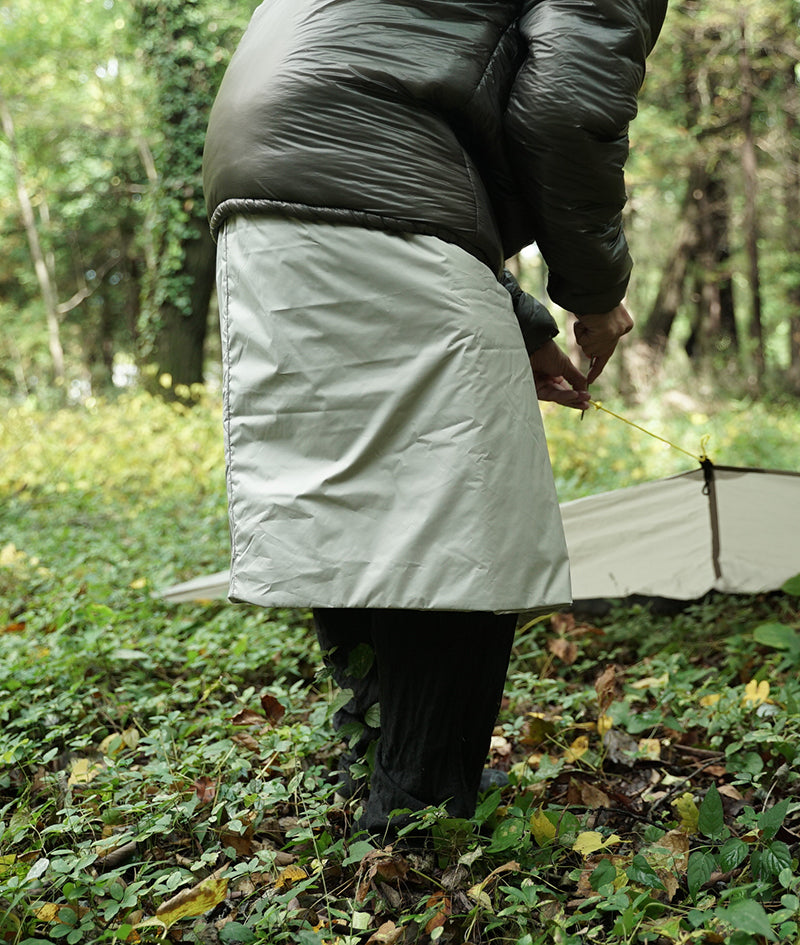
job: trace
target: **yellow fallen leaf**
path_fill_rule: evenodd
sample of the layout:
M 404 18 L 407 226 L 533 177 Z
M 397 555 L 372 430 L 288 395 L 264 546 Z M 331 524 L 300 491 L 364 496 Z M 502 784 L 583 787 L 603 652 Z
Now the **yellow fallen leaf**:
M 17 858 L 15 854 L 9 854 L 0 856 L 0 877 L 11 868 L 15 863 Z
M 77 912 L 79 917 L 84 916 L 89 910 L 87 906 L 80 906 L 68 905 L 64 902 L 58 903 L 49 903 L 44 903 L 35 910 L 35 914 L 38 921 L 50 923 L 60 922 L 59 914 L 61 910 L 67 908 Z
M 554 840 L 557 834 L 557 829 L 540 807 L 530 818 L 530 825 L 532 834 L 537 844 L 542 848 Z
M 138 745 L 139 741 L 139 731 L 135 728 L 129 728 L 120 733 L 113 733 L 105 737 L 100 744 L 99 749 L 101 753 L 107 756 L 112 757 L 116 756 L 119 752 L 125 748 L 135 749 Z
M 659 739 L 648 738 L 644 739 L 640 739 L 638 745 L 639 755 L 647 760 L 656 761 L 660 760 L 661 754 L 661 743 Z
M 613 728 L 613 720 L 607 714 L 603 714 L 598 717 L 596 724 L 596 730 L 601 737 Z
M 26 558 L 25 553 L 18 550 L 13 543 L 9 543 L 0 548 L 0 566 L 10 566 L 22 561 Z
M 485 891 L 481 882 L 467 890 L 467 895 L 470 899 L 488 912 L 492 912 L 493 908 L 491 900 L 489 896 Z
M 721 697 L 720 694 L 715 693 L 704 696 L 700 698 L 699 702 L 701 706 L 706 707 L 711 707 L 715 705 L 719 702 Z
M 67 785 L 88 784 L 102 771 L 102 765 L 92 761 L 87 758 L 79 758 L 73 763 Z
M 769 701 L 770 685 L 766 679 L 759 682 L 755 680 L 750 680 L 745 687 L 745 692 L 741 702 L 742 706 L 749 707 L 756 707 Z
M 295 883 L 307 878 L 307 874 L 304 868 L 294 865 L 290 865 L 281 871 L 275 882 L 276 889 L 289 889 Z
M 218 870 L 193 887 L 181 890 L 178 894 L 160 905 L 156 911 L 156 918 L 165 925 L 169 927 L 182 918 L 202 915 L 215 907 L 226 898 L 228 886 L 228 879 L 220 877 L 222 870 Z
M 631 688 L 638 690 L 649 688 L 660 688 L 667 684 L 669 680 L 669 673 L 665 673 L 659 677 L 648 677 L 637 680 L 630 684 Z
M 570 746 L 564 753 L 564 760 L 569 763 L 573 762 L 581 758 L 589 750 L 589 740 L 587 736 L 583 735 L 577 737 Z
M 615 834 L 606 838 L 600 833 L 596 831 L 586 831 L 580 833 L 576 839 L 572 849 L 577 852 L 586 857 L 600 850 L 603 850 L 617 843 L 621 842 L 621 837 Z
M 147 585 L 147 579 L 143 577 L 137 579 L 130 583 L 129 588 L 136 590 L 144 589 Z
M 680 819 L 680 827 L 686 833 L 692 835 L 698 833 L 699 811 L 691 793 L 687 792 L 671 803 Z
M 59 904 L 55 903 L 46 903 L 35 910 L 35 914 L 38 921 L 50 923 L 57 921 L 59 910 L 64 907 L 63 903 Z

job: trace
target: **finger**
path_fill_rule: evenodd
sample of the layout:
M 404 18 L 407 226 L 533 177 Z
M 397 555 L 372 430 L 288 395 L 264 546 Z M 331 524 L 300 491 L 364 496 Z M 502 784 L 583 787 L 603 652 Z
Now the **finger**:
M 592 363 L 589 371 L 587 377 L 588 384 L 593 383 L 600 375 L 610 359 L 614 349 L 612 351 L 604 356 L 594 356 L 592 359 Z
M 561 405 L 583 410 L 589 406 L 589 395 L 587 390 L 575 390 L 566 385 L 562 378 L 554 378 L 544 375 L 538 375 L 536 379 L 536 387 L 538 399 L 557 403 Z
M 565 354 L 561 367 L 562 377 L 571 387 L 577 390 L 586 390 L 590 381 L 572 362 Z

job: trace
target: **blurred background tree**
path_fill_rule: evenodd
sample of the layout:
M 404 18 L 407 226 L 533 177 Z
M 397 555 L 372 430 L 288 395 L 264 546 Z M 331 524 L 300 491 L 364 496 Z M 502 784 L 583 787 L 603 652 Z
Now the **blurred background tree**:
M 199 174 L 205 125 L 216 87 L 257 0 L 131 0 L 0 0 L 0 237 L 0 394 L 83 398 L 135 377 L 152 385 L 160 378 L 169 393 L 203 379 L 213 307 L 214 248 L 208 235 Z M 627 228 L 637 266 L 629 300 L 638 322 L 638 345 L 630 345 L 621 380 L 631 394 L 657 379 L 661 362 L 683 364 L 688 375 L 711 377 L 745 393 L 800 389 L 800 122 L 798 114 L 798 27 L 800 0 L 675 0 L 653 57 L 632 137 Z M 516 261 L 524 284 L 542 294 L 541 262 L 533 252 Z

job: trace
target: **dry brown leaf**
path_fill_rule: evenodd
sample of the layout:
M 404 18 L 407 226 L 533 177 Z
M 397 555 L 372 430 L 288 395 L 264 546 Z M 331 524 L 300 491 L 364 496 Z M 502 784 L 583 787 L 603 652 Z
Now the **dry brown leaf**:
M 605 808 L 610 808 L 612 804 L 611 800 L 605 792 L 591 784 L 585 783 L 581 785 L 581 800 L 584 805 L 592 809 Z
M 405 929 L 402 927 L 397 927 L 393 921 L 387 921 L 380 926 L 367 941 L 366 945 L 396 945 L 405 934 Z
M 248 733 L 238 733 L 231 738 L 236 744 L 257 754 L 259 753 L 260 747 L 256 739 Z
M 719 794 L 740 802 L 744 799 L 742 794 L 733 786 L 728 784 L 724 784 L 719 786 L 718 790 Z
M 690 845 L 690 841 L 688 835 L 682 830 L 674 829 L 665 834 L 658 842 L 658 846 L 663 847 L 670 851 L 675 858 L 674 865 L 684 873 L 688 867 Z
M 247 708 L 243 708 L 238 711 L 230 720 L 233 725 L 240 726 L 257 726 L 261 727 L 268 721 L 264 716 Z
M 436 891 L 428 900 L 426 904 L 426 908 L 436 908 L 436 912 L 427 923 L 425 927 L 425 933 L 429 935 L 437 928 L 443 926 L 452 913 L 452 904 L 450 899 L 441 891 Z
M 194 782 L 193 786 L 198 797 L 201 803 L 208 803 L 214 800 L 216 793 L 216 781 L 208 776 L 201 776 Z
M 511 756 L 513 748 L 512 743 L 502 735 L 492 735 L 490 743 L 490 753 L 493 763 L 493 767 L 495 761 L 502 763 Z
M 496 868 L 490 873 L 486 877 L 479 885 L 484 889 L 488 888 L 497 879 L 504 873 L 513 872 L 518 872 L 520 869 L 520 864 L 516 861 L 511 860 Z
M 600 711 L 600 714 L 605 714 L 610 705 L 621 697 L 621 688 L 617 674 L 617 666 L 611 663 L 601 674 L 595 682 L 595 689 L 597 694 Z
M 576 624 L 574 615 L 570 613 L 557 613 L 552 615 L 550 622 L 552 630 L 559 635 L 564 635 L 575 629 Z
M 26 627 L 26 622 L 13 622 L 8 624 L 3 628 L 1 632 L 5 634 L 20 633 L 24 631 Z
M 549 651 L 560 660 L 566 664 L 571 665 L 576 661 L 578 654 L 578 648 L 576 643 L 561 637 L 549 641 L 547 646 Z
M 408 871 L 408 864 L 404 857 L 391 851 L 391 846 L 383 850 L 373 850 L 362 859 L 359 869 L 360 880 L 357 887 L 356 898 L 358 902 L 363 902 L 366 897 L 373 882 L 377 878 L 385 882 L 399 881 L 404 879 Z
M 284 716 L 286 711 L 285 707 L 272 695 L 266 693 L 261 696 L 261 705 L 269 722 L 273 724 L 278 724 Z
M 193 887 L 179 891 L 175 896 L 160 905 L 156 911 L 156 918 L 169 927 L 182 918 L 202 915 L 214 908 L 226 898 L 229 881 L 225 878 L 221 878 L 221 874 L 227 866 L 216 871 Z

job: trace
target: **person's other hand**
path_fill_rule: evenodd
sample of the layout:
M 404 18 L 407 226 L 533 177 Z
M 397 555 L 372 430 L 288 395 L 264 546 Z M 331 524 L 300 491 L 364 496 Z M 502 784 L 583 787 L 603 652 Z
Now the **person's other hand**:
M 552 339 L 551 340 L 530 355 L 530 362 L 533 372 L 537 395 L 540 400 L 552 401 L 562 405 L 584 410 L 589 406 L 588 380 Z
M 609 312 L 602 314 L 579 315 L 574 327 L 574 334 L 577 342 L 586 356 L 592 361 L 587 380 L 590 385 L 600 375 L 613 354 L 620 338 L 632 330 L 634 323 L 625 306 L 621 303 Z

